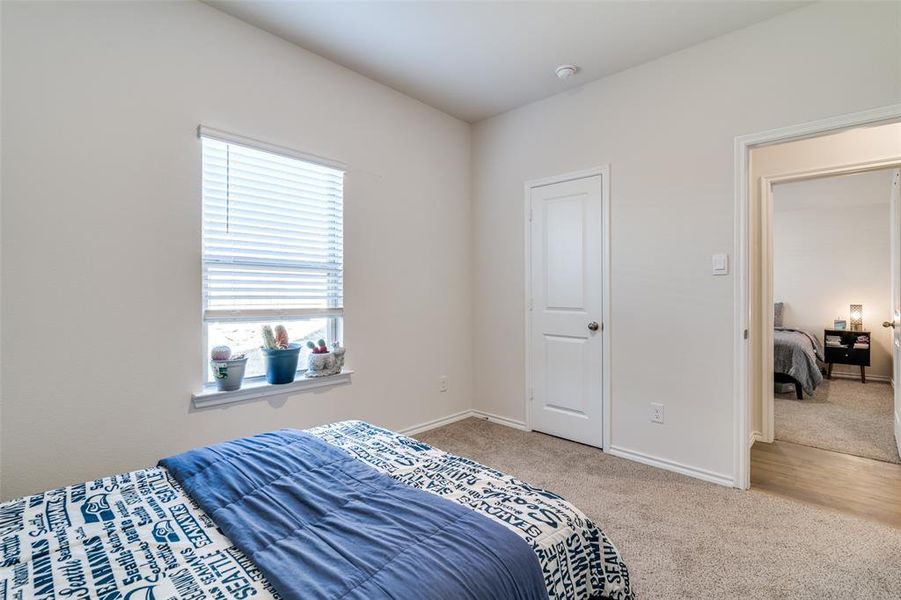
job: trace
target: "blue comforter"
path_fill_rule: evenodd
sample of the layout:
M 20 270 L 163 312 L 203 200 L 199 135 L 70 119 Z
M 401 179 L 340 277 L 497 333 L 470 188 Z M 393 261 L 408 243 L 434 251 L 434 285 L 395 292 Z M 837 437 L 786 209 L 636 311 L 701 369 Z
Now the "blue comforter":
M 308 600 L 314 598 L 531 599 L 548 598 L 539 561 L 532 548 L 515 533 L 467 507 L 401 483 L 311 435 L 302 431 L 284 430 L 194 450 L 162 460 L 159 465 L 166 467 L 239 549 L 249 556 L 283 598 Z

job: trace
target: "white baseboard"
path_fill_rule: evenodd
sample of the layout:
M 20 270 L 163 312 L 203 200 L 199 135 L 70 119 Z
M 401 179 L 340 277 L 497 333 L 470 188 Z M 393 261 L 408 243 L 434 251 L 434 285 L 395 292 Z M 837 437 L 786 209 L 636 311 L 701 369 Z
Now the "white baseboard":
M 648 455 L 643 453 L 614 446 L 609 449 L 609 454 L 622 458 L 628 459 L 658 468 L 679 473 L 688 476 L 727 487 L 735 487 L 735 482 L 733 477 L 686 465 L 677 462 Z
M 465 410 L 454 414 L 422 423 L 399 430 L 398 433 L 409 436 L 447 425 L 474 416 L 472 410 Z
M 856 372 L 841 372 L 833 371 L 832 378 L 837 379 L 860 380 L 860 375 L 859 370 Z M 867 372 L 866 377 L 867 381 L 884 382 L 891 383 L 892 380 L 891 376 L 879 375 L 872 375 Z
M 410 436 L 453 423 L 471 417 L 482 419 L 501 425 L 524 431 L 529 431 L 524 422 L 483 411 L 469 409 L 444 417 L 432 420 L 399 430 L 398 433 Z
M 762 432 L 758 431 L 752 431 L 749 437 L 749 447 L 753 446 L 754 442 L 763 440 L 763 436 Z
M 479 410 L 473 410 L 472 412 L 474 417 L 484 419 L 494 423 L 524 431 L 530 431 L 524 422 Z
M 894 428 L 895 442 L 898 447 L 900 454 L 901 452 L 901 415 L 896 410 L 894 413 Z
M 685 475 L 727 487 L 734 487 L 734 481 L 733 477 L 659 458 L 623 448 L 612 446 L 607 453 L 612 455 Z M 404 435 L 413 435 L 453 423 L 471 417 L 479 418 L 501 425 L 524 431 L 529 431 L 526 424 L 522 421 L 475 409 L 461 411 L 451 415 L 412 426 L 398 431 Z M 760 432 L 752 432 L 750 443 L 761 438 Z

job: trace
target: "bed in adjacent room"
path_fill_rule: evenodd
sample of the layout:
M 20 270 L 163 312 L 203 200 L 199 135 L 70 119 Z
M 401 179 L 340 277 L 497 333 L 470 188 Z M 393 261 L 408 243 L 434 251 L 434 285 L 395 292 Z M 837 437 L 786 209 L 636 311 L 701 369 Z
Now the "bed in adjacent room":
M 823 380 L 823 376 L 817 361 L 824 361 L 823 347 L 818 337 L 809 332 L 803 330 L 784 327 L 776 327 L 774 331 L 774 379 L 776 384 L 787 384 L 793 386 L 798 400 L 803 399 L 803 394 L 813 395 L 816 389 Z
M 420 442 L 359 421 L 349 421 L 303 431 L 284 430 L 198 449 L 162 460 L 159 466 L 49 491 L 0 504 L 0 599 L 27 597 L 88 597 L 137 599 L 202 598 L 567 598 L 633 598 L 627 569 L 614 545 L 581 511 L 558 496 L 467 459 L 440 451 Z

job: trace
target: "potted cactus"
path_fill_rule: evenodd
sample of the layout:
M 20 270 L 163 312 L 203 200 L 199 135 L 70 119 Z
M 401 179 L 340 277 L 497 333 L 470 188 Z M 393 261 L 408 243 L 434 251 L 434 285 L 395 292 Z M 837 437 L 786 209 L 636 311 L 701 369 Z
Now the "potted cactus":
M 246 364 L 248 359 L 244 354 L 232 355 L 231 349 L 227 346 L 216 346 L 211 351 L 211 356 L 210 365 L 218 391 L 232 391 L 240 389 L 244 379 Z
M 306 345 L 312 351 L 308 358 L 307 371 L 308 376 L 315 376 L 324 371 L 328 368 L 330 363 L 333 359 L 331 354 L 328 349 L 326 343 L 323 339 L 319 339 L 317 343 L 308 340 Z
M 341 372 L 344 363 L 345 349 L 336 342 L 334 344 L 334 349 L 329 352 L 326 342 L 321 339 L 315 344 L 312 342 L 307 342 L 307 346 L 312 350 L 312 354 L 309 356 L 306 376 L 310 378 L 317 377 L 323 377 L 337 374 Z
M 291 343 L 286 330 L 283 325 L 278 325 L 274 329 L 267 325 L 262 328 L 263 345 L 261 349 L 266 359 L 266 379 L 269 384 L 285 384 L 293 382 L 295 378 L 301 345 L 297 343 Z

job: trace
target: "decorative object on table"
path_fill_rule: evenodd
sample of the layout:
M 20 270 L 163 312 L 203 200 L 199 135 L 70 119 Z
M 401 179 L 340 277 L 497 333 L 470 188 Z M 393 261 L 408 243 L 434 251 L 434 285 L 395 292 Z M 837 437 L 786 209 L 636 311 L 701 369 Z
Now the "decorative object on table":
M 232 391 L 240 389 L 244 378 L 247 360 L 247 358 L 244 354 L 232 355 L 231 350 L 228 346 L 216 346 L 211 351 L 211 358 L 210 365 L 218 391 Z
M 263 345 L 261 349 L 266 359 L 266 381 L 271 384 L 285 384 L 293 382 L 296 376 L 298 360 L 301 347 L 300 343 L 290 343 L 285 328 L 279 324 L 274 332 L 270 325 L 262 326 Z
M 834 330 L 843 330 L 847 329 L 847 324 L 846 320 L 839 317 L 834 320 Z
M 850 329 L 853 331 L 863 331 L 862 310 L 862 304 L 850 304 Z
M 309 341 L 306 345 L 314 351 L 309 357 L 306 377 L 311 378 L 335 375 L 341 372 L 344 364 L 344 358 L 346 350 L 336 342 L 333 351 L 329 352 L 324 340 L 319 340 L 317 345 Z

